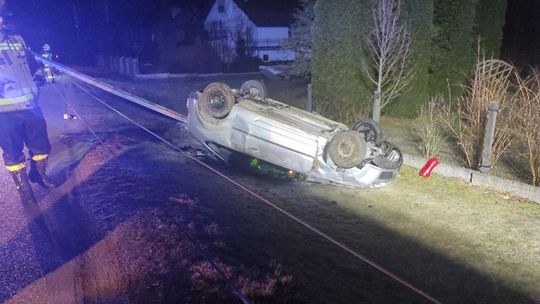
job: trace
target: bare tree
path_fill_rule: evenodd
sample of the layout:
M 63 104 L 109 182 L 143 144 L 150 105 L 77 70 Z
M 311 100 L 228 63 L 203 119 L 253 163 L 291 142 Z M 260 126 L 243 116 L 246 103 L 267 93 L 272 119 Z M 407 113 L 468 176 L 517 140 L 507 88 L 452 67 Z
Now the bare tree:
M 373 23 L 365 37 L 363 54 L 361 58 L 362 67 L 367 77 L 375 86 L 381 97 L 381 109 L 407 90 L 412 79 L 413 73 L 410 67 L 412 50 L 411 45 L 412 40 L 410 26 L 406 23 L 402 22 L 400 16 L 401 10 L 400 5 L 400 0 L 374 0 L 372 18 Z

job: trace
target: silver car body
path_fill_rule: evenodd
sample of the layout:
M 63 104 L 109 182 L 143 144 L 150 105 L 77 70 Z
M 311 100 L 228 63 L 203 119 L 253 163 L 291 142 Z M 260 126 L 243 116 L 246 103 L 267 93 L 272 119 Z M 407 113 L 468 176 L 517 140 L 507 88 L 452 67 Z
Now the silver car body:
M 334 134 L 339 131 L 349 129 L 346 125 L 330 120 L 319 115 L 301 110 L 268 98 L 238 98 L 231 111 L 225 118 L 209 123 L 202 119 L 198 111 L 197 103 L 201 95 L 199 91 L 190 95 L 187 102 L 188 114 L 187 129 L 195 138 L 216 154 L 213 144 L 219 145 L 284 168 L 305 174 L 307 181 L 322 183 L 331 183 L 346 186 L 364 188 L 378 187 L 391 183 L 400 168 L 387 169 L 379 167 L 368 161 L 359 166 L 348 169 L 344 169 L 335 165 L 330 158 L 325 155 L 325 147 Z M 376 156 L 381 153 L 380 149 L 374 146 L 368 146 L 368 158 Z

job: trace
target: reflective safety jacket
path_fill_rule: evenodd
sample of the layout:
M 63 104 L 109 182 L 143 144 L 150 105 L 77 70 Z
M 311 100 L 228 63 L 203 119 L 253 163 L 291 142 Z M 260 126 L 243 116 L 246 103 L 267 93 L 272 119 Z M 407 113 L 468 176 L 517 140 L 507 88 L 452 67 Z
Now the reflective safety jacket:
M 27 60 L 28 60 L 29 53 L 21 36 L 15 35 L 6 35 L 4 40 L 0 42 L 0 112 L 7 112 L 31 109 L 36 107 L 35 100 L 38 94 L 38 89 L 32 77 Z
M 48 60 L 52 60 L 53 58 L 53 54 L 50 52 L 44 52 L 41 54 L 41 58 L 42 57 Z

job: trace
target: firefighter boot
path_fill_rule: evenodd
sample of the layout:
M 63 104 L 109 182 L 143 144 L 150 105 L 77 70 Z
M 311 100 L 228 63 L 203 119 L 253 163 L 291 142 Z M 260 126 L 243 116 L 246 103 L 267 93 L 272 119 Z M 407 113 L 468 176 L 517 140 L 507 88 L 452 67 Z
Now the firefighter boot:
M 46 173 L 47 163 L 47 158 L 37 161 L 32 160 L 32 166 L 39 175 L 39 177 L 41 180 L 43 185 L 49 190 L 51 190 L 57 187 L 57 186 L 50 178 Z
M 14 181 L 20 197 L 23 204 L 37 204 L 35 196 L 28 180 L 25 169 L 19 170 L 10 172 Z

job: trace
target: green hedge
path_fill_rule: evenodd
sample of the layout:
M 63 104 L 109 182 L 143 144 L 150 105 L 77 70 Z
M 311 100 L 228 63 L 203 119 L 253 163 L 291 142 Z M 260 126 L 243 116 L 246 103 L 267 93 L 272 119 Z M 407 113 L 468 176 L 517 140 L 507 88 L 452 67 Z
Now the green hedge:
M 475 60 L 476 48 L 476 41 L 473 29 L 475 17 L 476 0 L 435 0 L 434 13 L 434 33 L 433 38 L 432 61 L 430 69 L 430 93 L 433 94 L 442 92 L 447 93 L 449 88 L 453 98 L 462 94 L 462 85 L 466 75 L 470 72 Z
M 506 0 L 402 0 L 402 11 L 405 18 L 412 23 L 414 53 L 413 64 L 415 78 L 410 91 L 403 95 L 386 109 L 388 113 L 400 116 L 414 116 L 429 96 L 438 93 L 447 94 L 450 86 L 453 99 L 461 94 L 465 75 L 472 70 L 477 48 L 477 40 L 480 35 L 485 56 L 498 56 L 501 44 L 506 5 Z M 363 106 L 364 110 L 369 111 L 373 86 L 364 79 L 360 63 L 362 36 L 371 19 L 371 0 L 317 0 L 315 6 L 312 72 L 312 78 L 315 107 L 327 106 L 326 114 L 333 118 L 339 118 L 342 108 L 353 104 Z
M 433 16 L 433 9 L 434 5 L 433 0 L 408 0 L 403 3 L 403 12 L 406 18 L 410 23 L 412 27 L 413 51 L 413 60 L 412 67 L 414 70 L 414 77 L 412 85 L 409 91 L 400 97 L 386 109 L 387 112 L 397 116 L 402 116 L 409 117 L 415 115 L 418 111 L 421 105 L 425 103 L 429 86 L 429 74 L 431 50 L 431 43 Z
M 475 35 L 481 39 L 481 44 L 484 55 L 488 58 L 498 58 L 500 54 L 500 50 L 503 37 L 503 29 L 505 22 L 505 15 L 507 3 L 506 0 L 477 0 L 476 13 L 474 31 Z
M 314 105 L 315 109 L 325 109 L 324 114 L 336 119 L 340 109 L 352 104 L 369 104 L 371 94 L 366 82 L 362 77 L 362 71 L 360 63 L 360 54 L 362 34 L 369 8 L 363 1 L 351 0 L 332 1 L 328 0 L 318 0 L 314 6 L 315 16 L 312 67 L 312 77 Z

